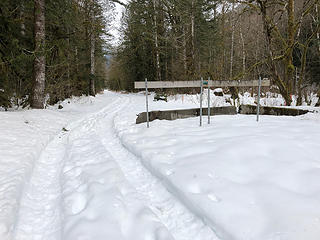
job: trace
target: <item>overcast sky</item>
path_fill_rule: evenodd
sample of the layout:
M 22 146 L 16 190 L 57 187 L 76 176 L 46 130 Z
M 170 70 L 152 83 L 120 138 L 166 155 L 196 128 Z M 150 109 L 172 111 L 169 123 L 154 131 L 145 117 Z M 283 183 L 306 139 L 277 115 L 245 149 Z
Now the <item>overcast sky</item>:
M 116 7 L 116 15 L 112 25 L 111 33 L 114 37 L 113 43 L 115 44 L 119 41 L 120 37 L 120 31 L 121 20 L 122 14 L 124 10 L 124 7 L 121 5 L 117 3 L 115 3 Z M 126 4 L 130 0 L 122 0 L 122 2 Z

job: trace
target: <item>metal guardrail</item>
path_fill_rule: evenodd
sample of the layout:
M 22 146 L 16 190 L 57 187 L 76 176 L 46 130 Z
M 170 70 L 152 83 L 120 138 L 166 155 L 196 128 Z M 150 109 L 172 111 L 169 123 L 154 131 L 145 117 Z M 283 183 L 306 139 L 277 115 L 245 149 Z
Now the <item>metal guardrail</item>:
M 134 82 L 136 89 L 145 89 L 146 93 L 146 109 L 147 127 L 149 128 L 149 120 L 148 97 L 148 89 L 165 88 L 177 88 L 200 87 L 201 90 L 200 95 L 200 126 L 202 126 L 202 103 L 203 91 L 204 87 L 208 87 L 208 124 L 210 124 L 210 87 L 259 87 L 258 92 L 257 115 L 257 121 L 259 121 L 260 99 L 260 92 L 262 86 L 270 86 L 270 80 L 265 78 L 261 80 L 261 77 L 259 77 L 259 80 L 241 81 L 234 81 L 236 80 L 228 81 L 214 81 L 209 79 L 205 81 L 202 77 L 201 80 L 189 81 L 149 81 L 146 77 L 144 82 Z
M 165 88 L 196 88 L 200 87 L 201 81 L 202 80 L 188 81 L 152 81 L 148 80 L 148 88 L 150 89 Z M 259 80 L 239 81 L 234 80 L 230 81 L 226 81 L 206 80 L 207 81 L 209 86 L 212 87 L 258 87 L 259 85 Z M 141 81 L 142 82 L 138 81 L 139 82 L 134 82 L 134 85 L 135 89 L 145 89 L 145 82 Z M 270 86 L 270 83 L 271 84 L 269 79 L 265 78 L 261 80 L 261 86 Z

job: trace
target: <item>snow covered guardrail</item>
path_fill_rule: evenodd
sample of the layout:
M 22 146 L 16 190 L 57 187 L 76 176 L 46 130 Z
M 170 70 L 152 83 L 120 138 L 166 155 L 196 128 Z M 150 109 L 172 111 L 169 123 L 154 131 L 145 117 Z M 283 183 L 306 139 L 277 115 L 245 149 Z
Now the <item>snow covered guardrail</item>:
M 197 80 L 193 81 L 148 81 L 148 89 L 167 88 L 196 88 L 200 87 L 200 81 L 202 80 Z M 228 80 L 222 81 L 210 80 L 206 80 L 208 85 L 211 87 L 255 87 L 259 86 L 259 80 L 250 80 L 246 81 Z M 139 82 L 134 82 L 135 89 L 143 89 L 147 86 L 145 86 L 145 82 L 141 81 L 142 82 L 138 81 Z M 270 80 L 266 78 L 261 80 L 261 86 L 270 86 Z
M 200 116 L 200 108 L 195 108 L 191 109 L 172 110 L 160 111 L 153 111 L 149 112 L 149 121 L 152 121 L 157 119 L 162 120 L 173 120 Z M 210 114 L 211 116 L 216 115 L 236 115 L 237 113 L 236 107 L 232 106 L 228 106 L 224 107 L 214 107 L 210 108 Z M 143 112 L 137 115 L 136 124 L 147 122 L 147 113 Z M 208 115 L 208 109 L 204 107 L 202 114 L 204 115 Z
M 305 114 L 309 112 L 308 110 L 299 109 L 282 107 L 274 107 L 260 106 L 260 115 L 266 115 L 285 116 L 296 116 Z M 239 113 L 242 114 L 256 114 L 257 112 L 257 106 L 253 105 L 240 105 L 239 109 Z
M 262 86 L 270 86 L 270 80 L 266 78 L 262 79 L 259 75 L 259 80 L 243 81 L 238 80 L 238 81 L 234 80 L 230 81 L 215 81 L 210 79 L 210 77 L 206 80 L 201 77 L 201 80 L 187 81 L 152 81 L 148 83 L 148 79 L 146 77 L 144 82 L 134 82 L 135 86 L 135 89 L 144 89 L 145 87 L 146 93 L 146 111 L 145 116 L 147 124 L 147 128 L 149 128 L 149 116 L 150 116 L 148 108 L 148 88 L 152 88 L 154 89 L 158 88 L 162 89 L 167 88 L 183 88 L 196 87 L 200 87 L 200 104 L 199 115 L 194 116 L 200 116 L 200 126 L 202 126 L 203 107 L 202 106 L 203 89 L 206 87 L 208 88 L 208 107 L 207 112 L 208 120 L 208 124 L 210 124 L 210 118 L 211 114 L 210 113 L 211 109 L 210 104 L 210 93 L 209 89 L 214 86 L 215 87 L 247 87 L 252 86 L 250 87 L 258 86 L 258 104 L 260 101 L 260 94 Z M 170 119 L 166 120 L 171 120 L 176 119 L 180 116 L 185 116 L 184 114 L 170 113 Z M 260 103 L 257 106 L 257 121 L 259 121 L 259 111 Z M 186 118 L 184 117 L 179 117 L 180 118 Z

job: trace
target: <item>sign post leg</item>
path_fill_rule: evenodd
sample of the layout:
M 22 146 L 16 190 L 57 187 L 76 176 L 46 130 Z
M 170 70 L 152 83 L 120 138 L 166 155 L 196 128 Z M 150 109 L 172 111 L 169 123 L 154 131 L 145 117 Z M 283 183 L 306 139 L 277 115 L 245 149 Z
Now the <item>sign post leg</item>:
M 146 111 L 147 117 L 146 115 L 147 121 L 147 128 L 149 128 L 149 117 L 148 102 L 148 89 L 147 82 L 147 78 L 145 78 L 145 82 L 146 96 Z
M 202 126 L 202 104 L 203 90 L 203 79 L 201 76 L 200 85 L 200 126 Z
M 257 105 L 257 122 L 259 121 L 260 107 L 260 102 L 261 88 L 261 76 L 259 76 L 259 83 L 258 90 Z
M 210 113 L 211 115 L 210 110 L 210 76 L 208 79 L 208 124 L 210 124 Z

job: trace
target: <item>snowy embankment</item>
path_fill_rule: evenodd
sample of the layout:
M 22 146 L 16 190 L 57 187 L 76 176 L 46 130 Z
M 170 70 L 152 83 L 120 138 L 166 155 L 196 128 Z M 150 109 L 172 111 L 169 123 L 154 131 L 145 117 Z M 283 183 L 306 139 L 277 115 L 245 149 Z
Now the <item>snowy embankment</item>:
M 0 112 L 0 192 L 0 239 L 11 239 L 13 230 L 14 230 L 19 207 L 26 183 L 31 176 L 36 162 L 42 152 L 53 138 L 62 131 L 62 128 L 67 126 L 71 122 L 82 117 L 83 115 L 95 110 L 93 106 L 94 101 L 102 104 L 101 99 L 85 98 L 75 98 L 69 103 L 64 101 L 65 108 L 58 111 L 53 108 L 46 110 L 33 110 L 13 112 Z
M 151 123 L 151 128 L 147 129 L 145 124 L 134 125 L 135 117 L 133 113 L 144 110 L 144 99 L 141 95 L 131 106 L 131 109 L 120 115 L 114 121 L 115 128 L 124 145 L 137 156 L 142 159 L 144 166 L 160 179 L 171 192 L 193 212 L 201 218 L 223 239 L 237 239 L 242 240 L 255 239 L 318 240 L 320 235 L 320 115 L 316 113 L 298 117 L 284 117 L 262 116 L 259 124 L 255 120 L 255 116 L 217 116 L 212 118 L 212 124 L 199 128 L 199 118 L 186 119 L 173 121 L 161 121 L 157 120 Z M 176 105 L 174 101 L 166 104 L 172 108 Z M 151 102 L 151 109 L 156 109 L 156 103 Z

